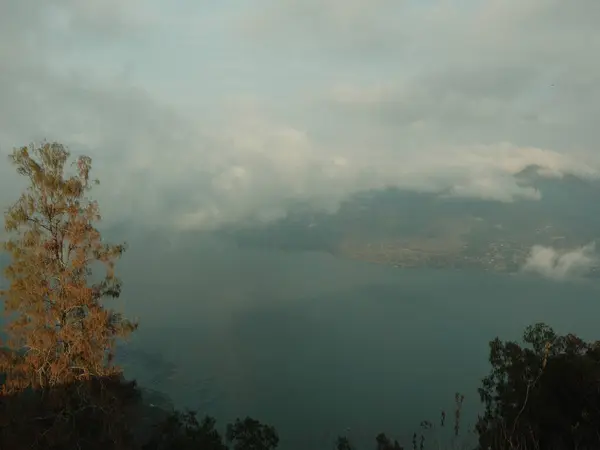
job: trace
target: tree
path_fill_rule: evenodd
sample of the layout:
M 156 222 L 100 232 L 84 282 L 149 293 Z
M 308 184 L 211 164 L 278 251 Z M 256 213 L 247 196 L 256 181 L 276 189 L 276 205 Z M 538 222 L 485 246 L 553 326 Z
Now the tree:
M 223 443 L 223 439 L 219 432 L 215 429 L 216 421 L 213 417 L 205 416 L 202 421 L 198 421 L 196 412 L 192 411 L 188 411 L 184 413 L 178 411 L 174 411 L 155 427 L 155 430 L 148 442 L 143 445 L 142 450 L 227 450 L 227 446 Z
M 216 429 L 216 421 L 213 417 L 205 416 L 200 422 L 197 418 L 197 413 L 193 411 L 182 412 L 174 411 L 154 426 L 154 431 L 147 442 L 142 446 L 142 450 L 229 450 L 220 433 Z M 279 442 L 279 437 L 274 427 L 264 424 L 247 416 L 244 420 L 236 419 L 235 423 L 226 425 L 226 439 L 233 444 L 233 450 L 274 450 Z
M 479 420 L 476 428 L 479 435 L 480 448 L 496 450 L 519 448 L 561 449 L 572 448 L 585 449 L 600 448 L 600 436 L 597 431 L 600 420 L 600 342 L 587 343 L 573 335 L 559 336 L 547 325 L 539 323 L 526 329 L 523 338 L 525 345 L 512 342 L 502 342 L 497 338 L 490 342 L 490 361 L 492 369 L 479 390 L 481 399 L 485 406 L 485 413 Z
M 0 397 L 0 449 L 23 450 L 50 450 L 75 449 L 98 450 L 131 450 L 135 448 L 136 441 L 135 428 L 144 417 L 154 409 L 142 403 L 142 398 L 135 382 L 124 382 L 119 375 L 101 378 L 92 378 L 82 381 L 57 385 L 47 388 L 32 390 L 24 390 L 11 394 L 5 394 Z
M 9 321 L 7 346 L 11 351 L 0 363 L 0 369 L 6 376 L 3 392 L 8 393 L 30 388 L 46 388 L 96 377 L 106 377 L 120 372 L 113 362 L 116 339 L 128 336 L 138 326 L 104 304 L 105 300 L 119 297 L 122 285 L 114 273 L 114 265 L 125 249 L 125 245 L 110 245 L 103 242 L 100 233 L 94 225 L 101 219 L 98 204 L 85 196 L 98 181 L 90 179 L 91 159 L 85 156 L 77 158 L 74 174 L 67 176 L 65 169 L 71 153 L 59 143 L 44 143 L 14 150 L 10 158 L 18 173 L 28 179 L 29 186 L 5 214 L 5 228 L 11 238 L 3 245 L 13 258 L 5 273 L 10 283 L 7 290 L 0 292 Z M 101 277 L 91 271 L 103 265 L 105 270 Z M 93 282 L 92 276 L 101 281 Z
M 226 436 L 228 441 L 234 443 L 233 450 L 274 450 L 279 445 L 279 437 L 277 432 L 274 427 L 262 424 L 258 421 L 247 416 L 244 420 L 236 419 L 235 423 L 227 425 Z
M 338 450 L 353 450 L 353 447 L 351 443 L 347 437 L 343 436 L 339 436 L 336 440 L 335 449 Z
M 403 448 L 395 439 L 393 443 L 384 433 L 381 433 L 376 436 L 377 450 L 403 450 Z

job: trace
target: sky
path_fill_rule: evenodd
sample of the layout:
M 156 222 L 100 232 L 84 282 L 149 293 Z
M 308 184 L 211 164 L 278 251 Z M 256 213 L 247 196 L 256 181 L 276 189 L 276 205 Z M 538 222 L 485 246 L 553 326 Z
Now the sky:
M 515 182 L 512 175 L 531 164 L 540 164 L 548 177 L 569 173 L 591 177 L 600 175 L 599 128 L 600 80 L 600 3 L 596 0 L 565 2 L 561 0 L 267 0 L 175 1 L 57 0 L 40 3 L 32 0 L 4 0 L 0 6 L 0 153 L 2 159 L 15 147 L 45 139 L 66 144 L 74 155 L 89 154 L 101 184 L 95 191 L 106 221 L 156 229 L 205 230 L 251 219 L 268 221 L 284 216 L 295 200 L 332 211 L 354 192 L 391 186 L 426 192 L 448 189 L 455 195 L 501 201 L 536 201 L 540 194 Z M 22 184 L 8 163 L 0 163 L 0 204 L 3 208 L 15 199 Z

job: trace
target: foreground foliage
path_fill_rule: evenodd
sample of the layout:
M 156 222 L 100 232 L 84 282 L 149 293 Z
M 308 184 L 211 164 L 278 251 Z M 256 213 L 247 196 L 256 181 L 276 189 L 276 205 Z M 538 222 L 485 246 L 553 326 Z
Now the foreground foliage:
M 116 338 L 128 336 L 137 326 L 103 304 L 107 299 L 119 297 L 121 284 L 114 274 L 114 265 L 124 250 L 124 245 L 107 245 L 93 224 L 100 220 L 98 204 L 85 196 L 97 182 L 90 179 L 91 158 L 81 157 L 76 160 L 74 174 L 68 175 L 65 170 L 70 153 L 59 143 L 45 143 L 39 146 L 24 147 L 14 150 L 11 160 L 18 173 L 26 178 L 29 184 L 27 188 L 5 214 L 5 228 L 11 238 L 3 246 L 10 254 L 12 260 L 4 273 L 10 284 L 6 291 L 0 292 L 9 324 L 6 331 L 9 337 L 6 346 L 13 351 L 0 362 L 0 372 L 5 373 L 7 378 L 2 389 L 10 394 L 28 388 L 45 388 L 99 376 L 105 376 L 120 372 L 112 363 Z M 104 265 L 105 271 L 99 282 L 92 283 L 92 269 Z
M 600 449 L 600 342 L 587 343 L 573 334 L 559 336 L 547 325 L 540 323 L 525 329 L 523 346 L 511 341 L 503 342 L 496 338 L 490 344 L 490 361 L 492 369 L 479 390 L 480 396 L 486 407 L 485 413 L 477 425 L 481 448 L 506 449 Z

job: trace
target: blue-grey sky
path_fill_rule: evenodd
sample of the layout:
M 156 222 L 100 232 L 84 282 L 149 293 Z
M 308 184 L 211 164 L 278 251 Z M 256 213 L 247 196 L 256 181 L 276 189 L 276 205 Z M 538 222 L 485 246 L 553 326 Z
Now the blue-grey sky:
M 108 222 L 134 221 L 151 227 L 210 228 L 255 217 L 267 220 L 284 214 L 291 200 L 302 199 L 320 207 L 334 208 L 347 196 L 364 189 L 397 186 L 424 191 L 452 187 L 454 194 L 503 201 L 522 199 L 534 202 L 539 194 L 516 184 L 511 175 L 530 164 L 542 164 L 550 175 L 572 172 L 589 176 L 599 175 L 600 62 L 600 3 L 596 0 L 412 0 L 257 0 L 253 1 L 63 0 L 47 1 L 3 0 L 0 13 L 0 153 L 41 138 L 67 143 L 73 153 L 93 156 L 95 173 L 103 183 L 95 192 Z M 7 163 L 0 164 L 0 204 L 9 204 L 20 186 Z

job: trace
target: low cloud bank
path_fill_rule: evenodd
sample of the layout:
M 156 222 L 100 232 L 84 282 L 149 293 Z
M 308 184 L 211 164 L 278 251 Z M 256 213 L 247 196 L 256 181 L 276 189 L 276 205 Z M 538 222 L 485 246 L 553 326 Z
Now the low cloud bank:
M 560 281 L 567 279 L 584 276 L 589 273 L 596 264 L 598 260 L 595 247 L 595 241 L 582 247 L 573 250 L 565 251 L 557 250 L 551 247 L 539 246 L 540 245 L 533 246 L 530 254 L 526 262 L 523 267 L 523 271 L 535 273 L 547 278 Z

